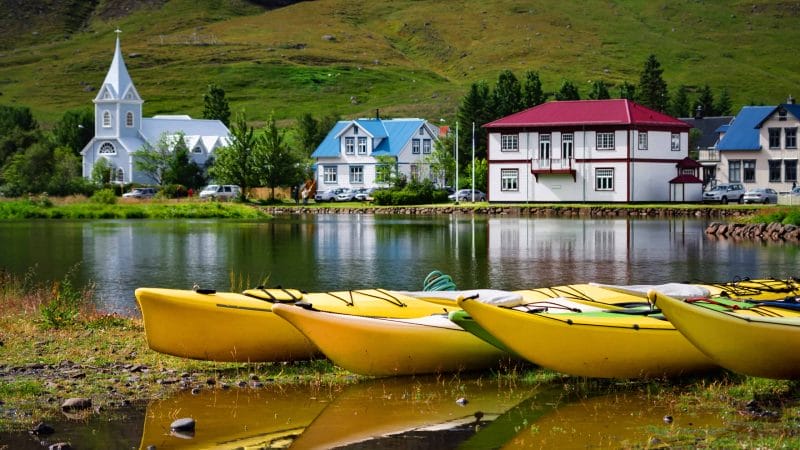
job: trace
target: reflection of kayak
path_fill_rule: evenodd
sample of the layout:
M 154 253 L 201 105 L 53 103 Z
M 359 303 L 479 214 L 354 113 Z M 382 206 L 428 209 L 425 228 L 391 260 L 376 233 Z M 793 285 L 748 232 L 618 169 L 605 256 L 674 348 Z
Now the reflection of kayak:
M 334 363 L 354 373 L 372 376 L 405 375 L 448 372 L 481 369 L 494 366 L 509 355 L 476 337 L 453 323 L 443 314 L 407 319 L 356 316 L 318 311 L 291 305 L 273 305 L 273 312 L 288 321 L 307 337 Z
M 649 298 L 686 338 L 718 364 L 732 371 L 753 376 L 783 379 L 792 379 L 800 377 L 800 319 L 798 311 L 761 305 L 780 304 L 776 302 L 761 303 L 756 308 L 746 304 L 736 308 L 721 308 L 719 304 L 701 301 L 686 302 L 652 291 Z M 786 306 L 800 306 L 797 302 Z
M 378 289 L 304 294 L 296 290 L 278 289 L 252 289 L 242 293 L 146 288 L 138 288 L 135 296 L 142 313 L 148 345 L 155 351 L 187 358 L 221 361 L 282 361 L 307 359 L 318 353 L 317 349 L 291 325 L 271 312 L 273 303 L 303 301 L 312 303 L 316 309 L 357 314 L 397 317 L 417 317 L 447 311 L 446 307 L 408 296 Z
M 712 369 L 716 365 L 685 339 L 666 319 L 636 314 L 625 314 L 627 310 L 602 312 L 568 313 L 557 314 L 524 312 L 513 309 L 484 304 L 473 300 L 461 300 L 458 304 L 471 315 L 477 323 L 518 355 L 540 366 L 571 375 L 594 377 L 625 378 L 684 374 Z
M 349 386 L 328 405 L 293 443 L 292 448 L 311 449 L 326 449 L 366 442 L 373 439 L 423 428 L 438 424 L 468 421 L 476 421 L 476 413 L 481 412 L 484 420 L 491 420 L 531 395 L 536 389 L 517 386 L 512 389 L 500 383 L 476 379 L 443 379 L 431 377 L 397 377 L 376 379 Z M 456 401 L 462 397 L 467 401 L 463 406 Z
M 648 447 L 650 438 L 654 436 L 654 429 L 660 426 L 670 428 L 662 434 L 672 436 L 691 435 L 691 430 L 716 429 L 724 428 L 724 423 L 717 411 L 700 412 L 689 415 L 670 408 L 671 404 L 658 402 L 657 397 L 627 393 L 623 392 L 585 399 L 576 400 L 560 405 L 548 414 L 520 426 L 515 436 L 506 442 L 502 448 L 512 449 L 569 448 L 581 449 L 592 448 L 627 448 Z M 693 447 L 694 440 L 677 442 L 678 447 Z M 664 416 L 671 416 L 673 421 L 669 426 L 664 423 Z M 671 442 L 664 442 L 664 448 L 668 448 Z
M 168 398 L 151 401 L 147 406 L 144 428 L 140 448 L 145 449 L 152 445 L 159 449 L 187 449 L 242 448 L 252 446 L 259 448 L 271 448 L 274 443 L 292 441 L 322 410 L 326 404 L 313 398 L 306 386 L 282 385 L 260 389 L 203 390 L 197 396 L 185 391 Z M 182 436 L 170 434 L 170 424 L 180 417 L 191 417 L 197 422 L 193 436 Z

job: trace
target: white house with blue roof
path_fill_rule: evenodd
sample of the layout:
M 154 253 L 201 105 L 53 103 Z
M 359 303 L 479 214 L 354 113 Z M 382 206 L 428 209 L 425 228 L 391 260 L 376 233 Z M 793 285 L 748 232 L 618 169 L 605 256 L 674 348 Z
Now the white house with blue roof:
M 135 171 L 133 152 L 149 147 L 155 147 L 164 135 L 168 141 L 174 142 L 178 134 L 182 133 L 192 160 L 202 167 L 217 148 L 229 145 L 229 130 L 220 120 L 197 120 L 185 115 L 156 116 L 152 118 L 142 118 L 142 106 L 144 102 L 138 93 L 127 70 L 121 51 L 118 29 L 115 50 L 111 65 L 102 85 L 93 101 L 95 105 L 95 136 L 82 150 L 83 164 L 82 175 L 87 178 L 91 177 L 94 166 L 101 160 L 105 160 L 112 169 L 112 181 L 118 183 L 135 183 L 149 184 L 155 182 L 145 174 Z
M 798 129 L 800 125 L 800 106 L 790 97 L 787 103 L 776 106 L 744 106 L 730 124 L 720 127 L 721 138 L 717 146 L 720 156 L 720 165 L 717 175 L 718 182 L 731 183 L 743 183 L 746 188 L 757 187 L 770 187 L 780 192 L 788 192 L 798 181 Z
M 382 183 L 377 178 L 378 157 L 383 155 L 394 158 L 398 174 L 403 174 L 409 179 L 421 179 L 429 175 L 428 165 L 424 159 L 431 155 L 438 136 L 438 128 L 433 126 L 423 119 L 411 118 L 389 119 L 372 118 L 337 122 L 311 156 L 317 161 L 317 189 L 321 190 L 340 187 L 355 188 L 376 186 Z

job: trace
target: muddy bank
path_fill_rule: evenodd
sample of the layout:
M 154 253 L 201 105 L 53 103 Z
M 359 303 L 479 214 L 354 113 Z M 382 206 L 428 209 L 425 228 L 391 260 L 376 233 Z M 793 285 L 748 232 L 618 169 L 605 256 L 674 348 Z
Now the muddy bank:
M 725 223 L 713 222 L 706 228 L 705 233 L 712 236 L 737 239 L 747 239 L 761 241 L 783 241 L 800 242 L 800 227 L 791 224 L 771 223 L 745 224 L 747 223 Z

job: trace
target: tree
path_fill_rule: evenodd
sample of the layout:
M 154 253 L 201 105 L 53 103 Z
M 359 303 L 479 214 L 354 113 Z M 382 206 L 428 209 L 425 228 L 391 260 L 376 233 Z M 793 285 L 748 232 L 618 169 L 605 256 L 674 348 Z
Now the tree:
M 526 71 L 525 76 L 525 80 L 523 86 L 522 98 L 523 108 L 528 108 L 542 104 L 546 102 L 547 96 L 543 91 L 542 84 L 538 72 L 530 71 Z
M 455 163 L 455 159 L 453 154 L 455 139 L 454 135 L 449 134 L 437 140 L 432 153 L 425 158 L 424 162 L 429 165 L 432 177 L 442 186 L 448 185 L 448 179 L 453 181 L 449 186 L 454 186 Z
M 601 79 L 596 81 L 592 82 L 592 91 L 590 92 L 588 97 L 595 100 L 610 99 L 610 94 L 606 85 Z
M 33 115 L 29 107 L 0 105 L 0 135 L 6 134 L 16 127 L 24 131 L 32 131 L 38 128 L 38 124 L 33 116 Z
M 486 160 L 481 158 L 476 158 L 474 161 L 475 165 L 475 169 L 474 173 L 475 177 L 475 184 L 474 182 L 475 189 L 485 192 L 487 191 L 488 179 L 488 164 Z M 470 161 L 464 171 L 460 188 L 472 188 L 472 177 L 473 173 L 472 169 L 473 161 Z
M 47 192 L 51 194 L 64 196 L 84 191 L 85 180 L 81 176 L 81 158 L 74 151 L 71 147 L 67 146 L 56 147 L 53 153 L 53 163 L 52 172 L 48 182 Z
M 690 110 L 690 105 L 688 97 L 688 88 L 684 85 L 680 85 L 675 93 L 670 106 L 670 112 L 673 117 L 690 117 L 692 113 Z
M 520 83 L 514 74 L 509 70 L 502 70 L 499 75 L 497 83 L 492 93 L 492 97 L 491 102 L 492 106 L 493 118 L 497 118 L 504 117 L 519 111 L 522 107 L 522 92 Z
M 715 106 L 715 115 L 722 116 L 731 115 L 732 106 L 732 102 L 727 88 L 722 88 L 718 99 Z
M 219 148 L 215 151 L 216 156 L 213 165 L 208 169 L 212 179 L 222 184 L 234 184 L 242 187 L 242 197 L 244 197 L 247 190 L 258 185 L 259 174 L 253 169 L 257 168 L 257 160 L 256 156 L 257 144 L 253 128 L 247 125 L 245 112 L 238 114 L 231 128 L 229 137 L 230 145 Z
M 207 93 L 203 96 L 204 104 L 203 119 L 214 119 L 222 121 L 227 126 L 229 126 L 230 116 L 231 114 L 228 102 L 225 96 L 225 91 L 221 88 L 214 84 L 208 86 Z
M 635 100 L 636 92 L 636 86 L 626 81 L 624 81 L 619 88 L 619 98 L 622 99 Z
M 205 185 L 206 181 L 202 168 L 195 162 L 190 160 L 189 151 L 184 138 L 176 140 L 169 158 L 167 168 L 164 177 L 165 184 L 175 184 L 184 186 L 188 188 L 197 189 Z
M 38 124 L 32 114 L 31 110 L 26 107 L 0 105 L 0 167 L 4 166 L 6 162 L 15 154 L 24 151 L 35 143 L 41 140 Z
M 377 161 L 376 168 L 376 183 L 385 186 L 394 184 L 397 177 L 397 161 L 395 157 L 387 155 L 381 155 L 374 157 Z
M 715 108 L 714 101 L 714 97 L 710 87 L 706 84 L 700 89 L 698 97 L 695 103 L 694 110 L 700 107 L 702 116 L 716 116 L 717 114 Z
M 472 127 L 475 123 L 475 151 L 476 157 L 486 157 L 486 131 L 482 126 L 492 120 L 496 119 L 491 110 L 489 88 L 485 82 L 479 81 L 472 84 L 468 93 L 462 100 L 457 113 L 457 119 L 460 127 L 459 140 L 459 146 L 462 150 L 459 155 L 459 166 L 464 167 L 471 157 L 472 137 Z
M 319 125 L 319 121 L 313 117 L 310 113 L 305 113 L 297 120 L 296 127 L 296 132 L 299 148 L 307 155 L 311 155 L 321 141 L 317 141 L 320 134 Z
M 141 148 L 132 153 L 133 158 L 134 168 L 148 176 L 155 183 L 160 186 L 164 186 L 170 182 L 170 168 L 173 162 L 173 157 L 171 147 L 181 145 L 185 147 L 184 136 L 182 132 L 172 135 L 165 131 L 161 134 L 157 143 L 153 146 L 147 143 Z
M 111 179 L 111 173 L 113 168 L 106 158 L 99 158 L 95 163 L 92 170 L 91 177 L 92 181 L 97 184 L 101 185 L 108 184 Z
M 640 76 L 639 87 L 637 98 L 639 102 L 643 105 L 660 112 L 666 112 L 668 104 L 668 94 L 667 85 L 662 77 L 663 71 L 655 55 L 651 54 L 646 61 Z
M 90 109 L 86 108 L 84 109 L 66 111 L 53 129 L 52 134 L 52 141 L 55 146 L 65 146 L 72 149 L 74 155 L 79 155 L 84 146 L 90 142 L 94 135 L 94 112 Z
M 303 159 L 284 142 L 284 133 L 277 128 L 274 118 L 270 116 L 260 137 L 257 142 L 256 162 L 261 168 L 261 180 L 263 184 L 271 188 L 271 198 L 275 198 L 274 187 L 299 184 L 302 180 L 303 174 Z
M 557 101 L 576 100 L 580 100 L 580 96 L 577 87 L 569 80 L 564 80 L 559 90 L 555 93 L 555 97 Z
M 45 192 L 52 172 L 53 160 L 53 153 L 47 142 L 43 141 L 34 144 L 24 151 L 14 154 L 3 169 L 3 178 L 5 182 L 4 191 L 14 196 L 18 196 L 27 193 L 38 193 Z

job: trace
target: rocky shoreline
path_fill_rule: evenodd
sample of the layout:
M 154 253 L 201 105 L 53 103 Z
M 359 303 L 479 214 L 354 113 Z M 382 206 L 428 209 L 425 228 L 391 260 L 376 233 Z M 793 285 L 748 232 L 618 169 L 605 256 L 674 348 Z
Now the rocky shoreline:
M 705 233 L 712 236 L 737 239 L 748 239 L 760 241 L 787 241 L 800 242 L 800 228 L 794 225 L 777 223 L 760 223 L 756 224 L 736 223 L 725 224 L 727 223 L 712 222 L 706 229 Z

